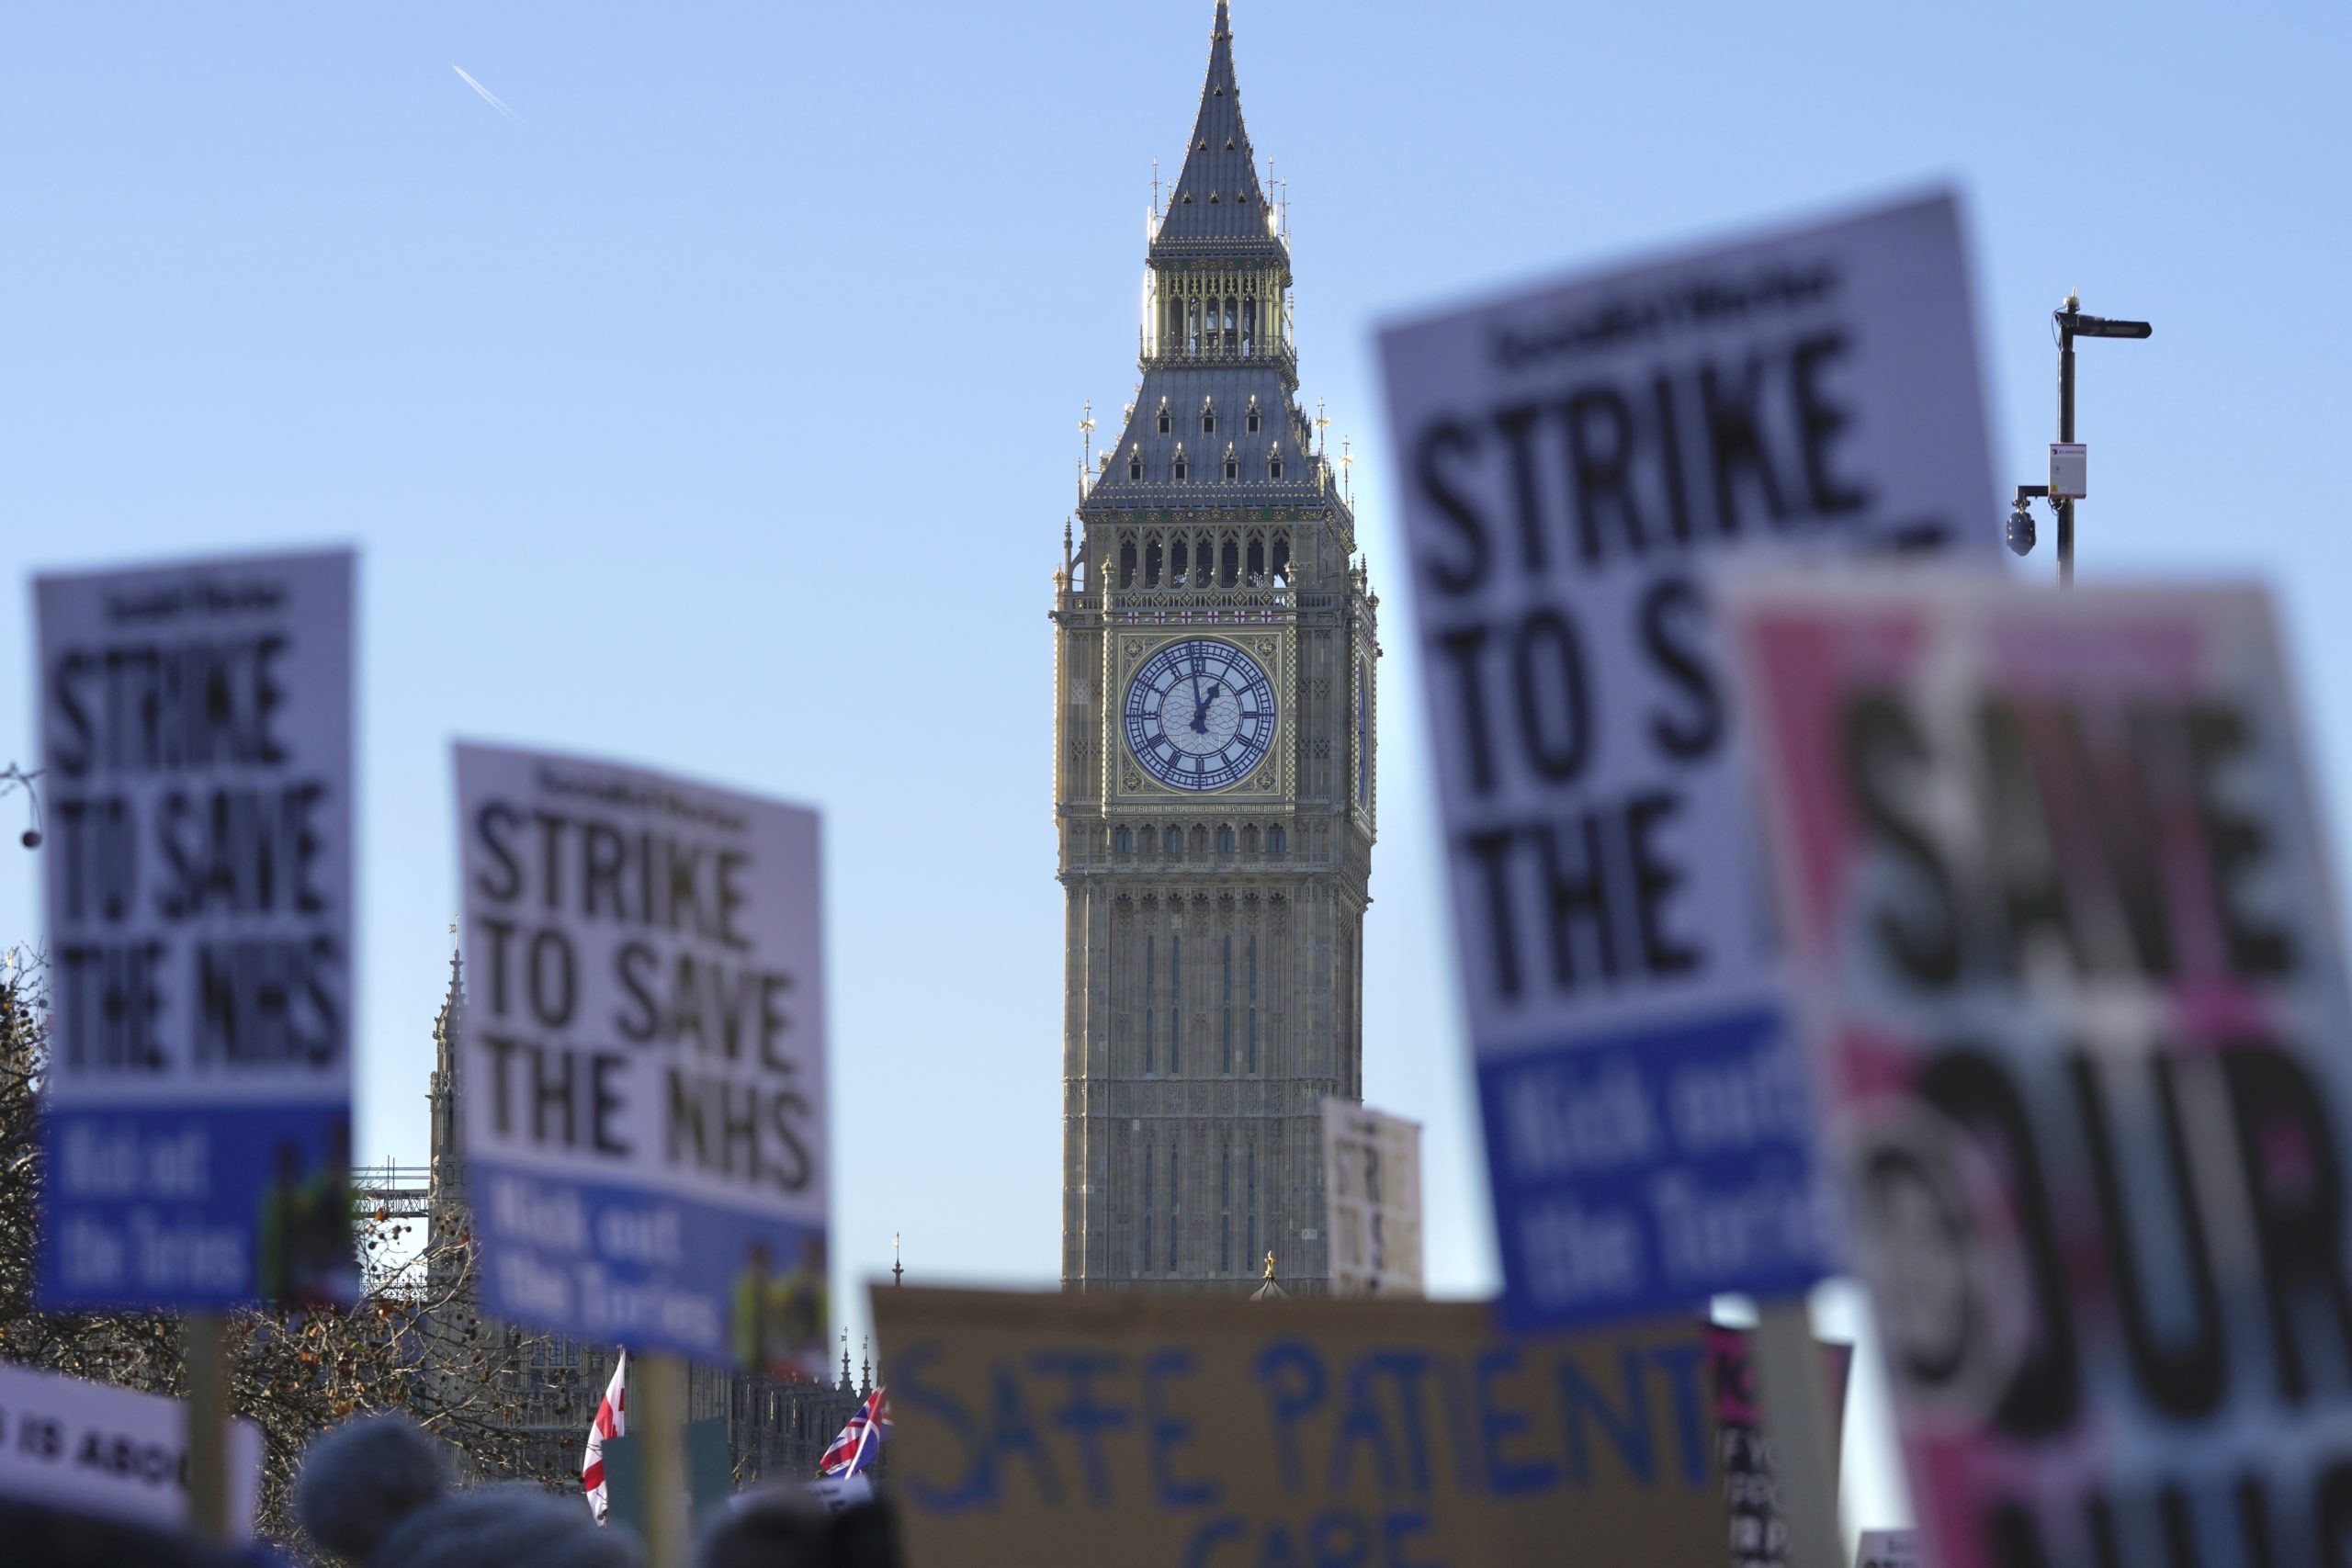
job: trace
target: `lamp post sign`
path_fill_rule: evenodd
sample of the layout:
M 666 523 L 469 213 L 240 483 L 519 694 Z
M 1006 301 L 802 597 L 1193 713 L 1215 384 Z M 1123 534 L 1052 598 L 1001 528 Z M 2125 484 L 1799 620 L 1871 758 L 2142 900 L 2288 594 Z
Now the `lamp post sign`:
M 1509 1320 L 1525 1328 L 1689 1309 L 1723 1292 L 1786 1298 L 1822 1277 L 1833 1261 L 1812 1168 L 1806 1093 L 1767 921 L 1751 797 L 1733 756 L 1734 716 L 1701 574 L 1725 558 L 1938 550 L 1989 556 L 1993 495 L 1959 211 L 1942 194 L 1838 221 L 1566 281 L 1389 328 L 1381 343 L 1439 775 L 1458 957 L 1476 1066 Z

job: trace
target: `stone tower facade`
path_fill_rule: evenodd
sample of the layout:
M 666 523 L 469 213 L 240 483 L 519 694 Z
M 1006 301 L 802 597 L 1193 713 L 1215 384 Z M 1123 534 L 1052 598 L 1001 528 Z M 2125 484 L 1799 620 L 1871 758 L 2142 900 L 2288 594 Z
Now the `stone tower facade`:
M 1062 1277 L 1066 1290 L 1246 1290 L 1259 1285 L 1268 1252 L 1289 1290 L 1312 1294 L 1328 1280 L 1318 1102 L 1362 1096 L 1362 934 L 1376 823 L 1376 599 L 1356 558 L 1352 511 L 1298 396 L 1287 232 L 1261 182 L 1238 102 L 1227 6 L 1219 0 L 1198 113 L 1181 175 L 1154 216 L 1140 342 L 1140 386 L 1117 438 L 1088 474 L 1056 586 L 1056 813 L 1067 908 Z

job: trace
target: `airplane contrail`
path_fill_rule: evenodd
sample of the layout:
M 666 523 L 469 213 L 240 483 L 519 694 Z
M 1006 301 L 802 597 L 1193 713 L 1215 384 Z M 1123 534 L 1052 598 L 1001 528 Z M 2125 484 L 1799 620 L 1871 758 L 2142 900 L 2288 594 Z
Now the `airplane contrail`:
M 452 62 L 452 70 L 483 100 L 510 120 L 515 120 L 520 118 L 502 100 L 463 69 Z

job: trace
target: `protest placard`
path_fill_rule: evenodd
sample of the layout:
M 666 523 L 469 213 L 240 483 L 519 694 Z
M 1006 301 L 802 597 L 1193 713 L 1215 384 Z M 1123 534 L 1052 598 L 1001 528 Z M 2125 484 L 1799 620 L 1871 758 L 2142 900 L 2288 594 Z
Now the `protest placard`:
M 1568 281 L 1390 328 L 1380 343 L 1439 776 L 1459 964 L 1476 1065 L 1508 1314 L 1519 1325 L 1561 1325 L 1695 1307 L 1717 1292 L 1785 1297 L 1819 1279 L 1835 1255 L 1811 1168 L 1802 1072 L 1770 932 L 1751 800 L 1735 761 L 1730 689 L 1699 580 L 1721 558 L 1928 551 L 1992 558 L 1995 511 L 1959 213 L 1941 195 L 1858 217 Z
M 1714 1324 L 1707 1329 L 1711 1386 L 1717 1425 L 1717 1450 L 1724 1478 L 1730 1568 L 1778 1568 L 1787 1561 L 1788 1539 L 1781 1508 L 1779 1477 L 1759 1401 L 1752 1333 L 1737 1327 Z M 1826 1458 L 1826 1471 L 1836 1476 L 1842 1451 L 1843 1415 L 1851 1363 L 1851 1346 L 1824 1342 L 1818 1346 L 1825 1398 L 1835 1441 Z
M 1696 1321 L 1574 1339 L 1503 1337 L 1487 1303 L 1331 1299 L 1259 1303 L 1230 1296 L 1069 1296 L 881 1288 L 871 1292 L 895 1417 L 892 1481 L 911 1562 L 1249 1568 L 1263 1563 L 1418 1564 L 1436 1568 L 1558 1560 L 1569 1541 L 1578 1561 L 1628 1564 L 1721 1562 L 1724 1528 L 1704 1383 L 1706 1353 Z
M 1925 1561 L 1921 1553 L 1916 1531 L 1905 1529 L 1866 1529 L 1860 1532 L 1856 1560 L 1857 1568 L 1922 1568 Z
M 1735 586 L 1725 599 L 1764 782 L 1789 945 L 1802 979 L 1816 1081 L 1884 1347 L 1895 1412 L 1929 1557 L 1949 1568 L 2082 1562 L 2334 1563 L 2352 1529 L 2352 1312 L 2345 1185 L 2352 1024 L 2325 847 L 2266 600 L 2252 590 L 2030 592 L 1979 587 L 1775 581 Z
M 828 1512 L 840 1513 L 850 1507 L 874 1501 L 874 1490 L 871 1477 L 862 1472 L 857 1474 L 817 1478 L 806 1483 L 807 1490 L 815 1496 Z
M 178 1400 L 0 1362 L 0 1494 L 51 1507 L 166 1529 L 183 1529 L 190 1519 L 188 1408 Z M 262 1434 L 254 1423 L 241 1419 L 227 1427 L 228 1529 L 232 1540 L 249 1537 L 261 1480 Z
M 54 986 L 37 1292 L 43 1306 L 218 1307 L 257 1300 L 314 1302 L 349 1296 L 357 1280 L 346 1185 L 350 1158 L 353 557 L 341 553 L 201 561 L 38 580 L 47 921 Z
M 466 1153 L 488 1307 L 500 1315 L 587 1337 L 739 1367 L 820 1375 L 828 1325 L 824 1008 L 816 813 L 616 764 L 464 744 L 456 750 L 468 983 L 462 1026 Z
M 1423 1293 L 1423 1252 L 1421 1217 L 1420 1124 L 1334 1096 L 1322 1100 L 1323 1153 L 1332 1294 L 1418 1297 Z

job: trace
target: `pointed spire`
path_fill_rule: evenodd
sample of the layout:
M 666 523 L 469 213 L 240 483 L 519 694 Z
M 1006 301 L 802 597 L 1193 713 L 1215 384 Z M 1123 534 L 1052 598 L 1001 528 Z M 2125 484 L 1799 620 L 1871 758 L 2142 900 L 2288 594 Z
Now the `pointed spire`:
M 453 919 L 448 928 L 452 940 L 449 980 L 444 1002 L 435 1020 L 434 1033 L 436 1048 L 436 1066 L 444 1071 L 455 1071 L 456 1031 L 465 1005 L 462 968 L 462 948 L 458 939 L 459 922 Z
M 1181 174 L 1169 196 L 1152 247 L 1155 254 L 1171 245 L 1188 252 L 1234 254 L 1262 250 L 1282 251 L 1271 223 L 1269 207 L 1258 176 L 1254 153 L 1243 121 L 1232 56 L 1232 41 L 1227 0 L 1217 0 L 1209 62 L 1196 120 Z

